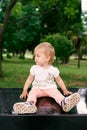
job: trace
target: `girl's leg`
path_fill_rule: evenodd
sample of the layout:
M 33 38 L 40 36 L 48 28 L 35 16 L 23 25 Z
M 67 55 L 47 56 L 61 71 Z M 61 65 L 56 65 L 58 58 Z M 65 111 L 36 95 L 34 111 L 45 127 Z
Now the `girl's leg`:
M 29 93 L 27 100 L 28 102 L 31 101 L 35 104 L 36 104 L 37 100 L 38 97 L 42 97 L 47 95 L 45 94 L 44 93 L 41 89 L 37 88 L 32 88 Z
M 43 89 L 42 90 L 38 88 L 32 88 L 29 93 L 27 100 L 28 101 L 32 101 L 35 105 L 37 101 L 38 96 L 39 97 L 45 97 L 46 96 L 54 98 L 56 102 L 60 105 L 61 105 L 61 101 L 65 98 L 62 94 L 57 88 Z
M 53 88 L 51 89 L 46 90 L 46 91 L 48 95 L 49 96 L 55 99 L 56 102 L 62 107 L 63 111 L 67 112 L 71 110 L 79 101 L 80 100 L 80 96 L 79 93 L 74 93 L 71 95 L 65 98 L 58 89 Z
M 26 102 L 18 102 L 13 105 L 13 107 L 14 113 L 19 114 L 23 114 L 32 113 L 36 113 L 37 109 L 36 104 L 35 106 L 37 99 L 38 98 L 36 97 L 41 96 L 42 93 L 39 88 L 35 88 L 37 89 L 31 89 L 30 91 Z
M 60 91 L 56 88 L 49 88 L 51 89 L 46 89 L 45 91 L 49 97 L 53 97 L 51 98 L 55 99 L 55 100 L 61 107 L 61 101 L 65 98 Z

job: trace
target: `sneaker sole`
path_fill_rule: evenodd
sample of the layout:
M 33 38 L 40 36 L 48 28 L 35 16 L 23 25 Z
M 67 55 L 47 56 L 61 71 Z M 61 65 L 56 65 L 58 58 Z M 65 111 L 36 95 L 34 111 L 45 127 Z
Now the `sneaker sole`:
M 16 103 L 13 105 L 13 109 L 16 114 L 23 114 L 36 113 L 37 109 L 38 108 L 34 105 L 26 105 L 26 103 L 22 102 L 18 102 L 20 103 Z
M 77 93 L 73 93 L 75 94 L 70 95 L 66 102 L 66 103 L 63 107 L 63 111 L 68 112 L 80 101 L 80 95 Z

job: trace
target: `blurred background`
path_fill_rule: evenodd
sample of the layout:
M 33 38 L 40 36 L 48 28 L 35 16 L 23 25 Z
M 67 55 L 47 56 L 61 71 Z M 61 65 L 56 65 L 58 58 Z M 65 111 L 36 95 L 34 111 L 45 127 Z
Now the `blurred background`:
M 33 57 L 33 50 L 35 46 L 41 42 L 45 41 L 49 42 L 54 46 L 55 50 L 55 60 L 53 64 L 59 68 L 61 72 L 61 76 L 62 76 L 68 88 L 69 87 L 86 87 L 87 85 L 87 0 L 49 0 L 43 1 L 45 0 L 25 0 L 27 1 L 21 0 L 0 0 L 0 86 L 1 88 L 8 87 L 23 87 L 24 83 L 29 72 L 30 67 L 34 64 Z

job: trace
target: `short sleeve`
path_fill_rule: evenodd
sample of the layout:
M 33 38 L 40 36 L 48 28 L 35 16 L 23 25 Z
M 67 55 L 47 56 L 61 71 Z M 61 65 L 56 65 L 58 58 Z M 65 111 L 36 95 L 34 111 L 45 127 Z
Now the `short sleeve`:
M 30 69 L 30 73 L 33 75 L 35 75 L 35 65 L 33 65 Z
M 54 67 L 54 77 L 55 77 L 59 76 L 60 72 L 58 68 Z

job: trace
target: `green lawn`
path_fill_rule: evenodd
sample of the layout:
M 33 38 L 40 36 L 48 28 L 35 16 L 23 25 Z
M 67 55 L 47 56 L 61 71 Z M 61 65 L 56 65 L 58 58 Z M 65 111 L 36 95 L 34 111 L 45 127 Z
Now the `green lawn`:
M 17 88 L 23 87 L 24 84 L 27 77 L 28 76 L 30 67 L 34 64 L 34 61 L 30 59 L 26 59 L 22 60 L 17 58 L 12 58 L 10 59 L 4 58 L 4 61 L 2 62 L 3 74 L 3 78 L 0 79 L 0 88 L 14 88 L 19 87 Z M 77 67 L 77 60 L 70 60 L 70 61 L 68 65 L 56 65 L 59 69 L 61 73 L 60 73 L 67 87 L 86 87 L 87 85 L 87 61 L 85 60 L 81 61 L 81 66 L 79 70 Z

